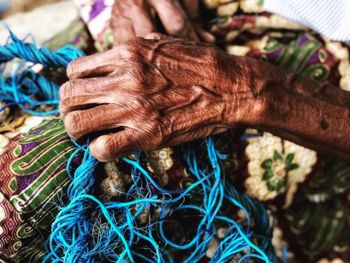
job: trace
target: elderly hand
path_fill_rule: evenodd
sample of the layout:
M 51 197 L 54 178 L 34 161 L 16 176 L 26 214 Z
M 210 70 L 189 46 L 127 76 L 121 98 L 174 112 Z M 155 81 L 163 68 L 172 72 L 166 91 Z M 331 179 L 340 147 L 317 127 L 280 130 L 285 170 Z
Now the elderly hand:
M 247 86 L 240 82 L 240 67 L 236 62 L 235 58 L 226 54 L 214 46 L 155 35 L 157 39 L 134 38 L 109 51 L 77 59 L 70 64 L 67 71 L 70 80 L 60 88 L 60 108 L 68 134 L 75 139 L 101 130 L 108 133 L 100 136 L 91 142 L 90 149 L 94 157 L 101 161 L 108 161 L 127 154 L 136 149 L 149 150 L 159 149 L 164 146 L 174 145 L 224 131 L 241 121 L 247 111 L 248 104 L 246 103 L 251 95 Z
M 110 23 L 113 31 L 116 45 L 137 36 L 143 37 L 153 32 L 157 32 L 155 21 L 156 14 L 158 15 L 162 23 L 164 28 L 169 35 L 195 41 L 201 40 L 210 43 L 214 42 L 214 37 L 209 33 L 205 31 L 198 25 L 192 22 L 198 19 L 199 0 L 122 0 L 116 0 L 113 7 Z

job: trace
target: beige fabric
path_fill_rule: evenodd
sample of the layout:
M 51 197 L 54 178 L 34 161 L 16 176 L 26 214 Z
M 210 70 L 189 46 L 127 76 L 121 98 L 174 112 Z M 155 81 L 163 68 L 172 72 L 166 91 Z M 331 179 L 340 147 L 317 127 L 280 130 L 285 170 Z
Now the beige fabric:
M 5 19 L 4 21 L 13 32 L 20 38 L 24 38 L 30 33 L 32 34 L 37 44 L 41 44 L 48 40 L 52 37 L 66 28 L 75 20 L 79 17 L 79 13 L 72 0 L 66 0 L 59 2 L 43 6 L 26 13 L 17 13 Z M 7 27 L 0 26 L 0 44 L 4 44 L 8 37 Z M 29 2 L 25 0 L 15 0 L 18 1 Z M 44 2 L 41 0 L 37 2 Z

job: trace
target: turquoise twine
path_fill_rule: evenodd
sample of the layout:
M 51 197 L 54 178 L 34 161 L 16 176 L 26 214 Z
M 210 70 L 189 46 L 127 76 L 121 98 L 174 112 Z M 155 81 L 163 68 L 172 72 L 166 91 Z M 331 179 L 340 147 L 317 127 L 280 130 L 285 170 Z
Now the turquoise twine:
M 214 149 L 213 139 L 207 137 L 206 142 L 209 163 L 204 165 L 197 159 L 198 155 L 188 143 L 182 147 L 181 153 L 194 182 L 183 189 L 173 190 L 162 188 L 142 166 L 141 152 L 136 152 L 136 160 L 122 158 L 121 162 L 130 167 L 132 182 L 127 191 L 118 200 L 102 201 L 95 196 L 96 188 L 94 173 L 99 164 L 91 155 L 88 149 L 88 144 L 80 145 L 73 141 L 77 148 L 67 162 L 67 172 L 72 181 L 67 191 L 68 204 L 61 208 L 52 225 L 52 229 L 47 245 L 48 253 L 43 262 L 176 262 L 175 255 L 183 250 L 184 262 L 197 262 L 204 258 L 212 239 L 217 237 L 217 227 L 224 225 L 227 230 L 210 262 L 227 262 L 236 255 L 240 255 L 238 262 L 244 262 L 250 258 L 265 262 L 278 262 L 271 245 L 271 231 L 267 214 L 263 206 L 257 201 L 244 194 L 238 193 L 232 184 L 226 181 L 219 162 L 227 157 Z M 17 74 L 12 78 L 13 85 L 3 82 L 2 86 L 5 94 L 14 94 L 6 99 L 20 106 L 31 103 L 32 95 L 42 94 L 49 102 L 56 101 L 54 89 L 44 78 L 37 86 L 27 84 L 30 88 L 24 92 L 23 87 L 19 87 L 13 92 L 13 86 L 19 86 L 23 78 L 32 83 L 37 75 L 30 71 L 22 71 L 29 76 L 27 78 Z M 36 63 L 40 61 L 47 66 L 64 65 L 59 61 L 68 60 L 66 54 L 32 47 L 18 43 L 18 39 L 12 36 L 20 50 L 10 54 L 5 52 L 0 61 L 10 60 L 12 56 L 18 56 L 25 59 L 29 58 Z M 191 237 L 187 236 L 179 222 L 175 221 L 177 213 L 183 213 L 185 218 L 197 218 L 197 223 L 193 225 L 194 233 Z M 239 223 L 223 214 L 222 208 L 227 204 L 245 212 L 245 222 Z M 75 156 L 81 152 L 83 156 L 82 164 L 72 174 L 70 166 Z M 170 227 L 177 227 L 178 232 L 184 234 L 179 240 L 174 240 L 166 230 Z M 138 218 L 147 211 L 147 223 L 141 223 Z M 254 228 L 250 227 L 252 218 L 255 222 Z M 31 51 L 22 53 L 24 47 Z M 79 51 L 71 54 L 81 54 Z M 199 204 L 196 200 L 201 200 Z
M 58 85 L 52 82 L 43 76 L 36 73 L 30 69 L 25 69 L 22 73 L 18 73 L 21 67 L 20 65 L 10 79 L 0 78 L 0 100 L 6 102 L 4 106 L 0 108 L 0 112 L 6 108 L 13 105 L 17 105 L 23 110 L 32 115 L 42 116 L 60 113 L 57 108 L 59 103 L 58 90 L 59 89 Z M 50 111 L 44 112 L 35 111 L 36 108 L 43 105 L 53 105 L 56 109 Z
M 50 68 L 61 67 L 66 67 L 71 60 L 83 55 L 83 52 L 72 46 L 66 46 L 56 52 L 51 51 L 45 48 L 37 48 L 36 44 L 25 43 L 20 40 L 10 31 L 10 43 L 4 46 L 0 46 L 0 62 L 6 62 L 11 60 L 16 57 L 25 60 L 20 64 L 11 77 L 7 78 L 0 76 L 0 100 L 6 103 L 0 108 L 0 112 L 9 106 L 16 105 L 29 114 L 37 116 L 45 116 L 59 113 L 58 107 L 59 101 L 59 86 L 42 75 L 37 74 L 30 68 L 25 68 L 25 62 L 30 62 L 36 64 L 38 63 Z M 54 110 L 46 111 L 38 111 L 39 107 L 44 105 L 52 106 Z
M 56 51 L 51 51 L 45 47 L 39 48 L 34 44 L 22 42 L 13 32 L 9 31 L 10 35 L 10 43 L 0 47 L 0 63 L 7 62 L 15 58 L 19 58 L 25 60 L 25 61 L 43 65 L 45 67 L 57 68 L 62 67 L 66 68 L 68 66 L 69 62 L 76 58 L 84 55 L 83 52 L 71 45 L 67 45 L 60 49 Z
M 183 262 L 197 262 L 204 257 L 211 241 L 216 235 L 216 224 L 223 223 L 227 226 L 227 233 L 209 262 L 227 262 L 235 255 L 242 253 L 239 263 L 249 258 L 254 258 L 264 262 L 277 262 L 270 242 L 271 238 L 271 233 L 266 212 L 260 203 L 244 194 L 239 194 L 232 185 L 225 181 L 219 163 L 222 155 L 215 151 L 213 140 L 208 137 L 207 146 L 211 169 L 200 169 L 196 156 L 189 146 L 183 154 L 191 173 L 197 180 L 192 184 L 180 192 L 164 189 L 156 183 L 140 163 L 140 155 L 136 161 L 123 157 L 123 162 L 128 164 L 133 168 L 132 175 L 133 183 L 121 201 L 101 201 L 93 195 L 95 186 L 93 173 L 97 163 L 87 150 L 87 145 L 79 146 L 76 153 L 80 151 L 84 152 L 84 159 L 82 163 L 74 173 L 74 179 L 69 187 L 68 194 L 70 200 L 67 206 L 62 208 L 52 226 L 52 231 L 49 241 L 50 252 L 45 261 L 62 262 L 138 262 L 142 259 L 146 262 L 169 262 L 174 261 L 171 255 L 166 254 L 163 247 L 171 247 L 179 251 L 192 251 Z M 182 210 L 192 210 L 197 212 L 202 221 L 196 226 L 196 235 L 190 240 L 177 244 L 165 233 L 164 228 L 169 222 L 169 216 Z M 222 214 L 221 209 L 224 202 L 228 202 L 232 205 L 242 209 L 246 212 L 247 228 Z M 140 225 L 137 218 L 149 206 L 160 209 L 160 214 L 158 218 L 150 221 L 148 225 Z M 190 202 L 192 194 L 197 192 L 198 188 L 202 189 L 203 205 L 188 204 L 186 200 Z M 260 230 L 254 232 L 249 228 L 250 215 L 252 215 Z M 144 254 L 138 251 L 137 244 L 143 244 Z M 252 242 L 253 239 L 259 240 L 259 246 Z M 146 191 L 147 185 L 153 188 Z

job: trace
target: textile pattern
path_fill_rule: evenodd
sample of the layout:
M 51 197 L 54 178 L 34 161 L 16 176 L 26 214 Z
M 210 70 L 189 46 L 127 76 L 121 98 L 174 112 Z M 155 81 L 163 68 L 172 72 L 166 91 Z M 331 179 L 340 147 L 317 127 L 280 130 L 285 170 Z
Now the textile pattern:
M 0 185 L 0 226 L 2 230 L 0 234 L 0 251 L 3 256 L 16 262 L 40 262 L 45 254 L 44 245 L 51 228 L 51 224 L 60 206 L 64 200 L 65 192 L 70 181 L 66 171 L 66 163 L 74 149 L 68 136 L 66 135 L 62 121 L 54 120 L 47 120 L 25 134 L 21 134 L 12 139 L 3 149 L 0 159 L 1 180 Z M 78 164 L 76 159 L 73 163 Z

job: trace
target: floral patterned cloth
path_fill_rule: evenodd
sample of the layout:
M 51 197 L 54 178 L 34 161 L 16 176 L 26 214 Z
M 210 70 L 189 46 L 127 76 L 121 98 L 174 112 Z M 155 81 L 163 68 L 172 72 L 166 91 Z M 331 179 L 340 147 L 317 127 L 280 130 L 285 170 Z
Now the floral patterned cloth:
M 238 161 L 239 168 L 235 176 L 238 182 L 242 183 L 246 192 L 252 196 L 264 202 L 271 211 L 275 220 L 274 241 L 276 251 L 281 257 L 281 246 L 287 247 L 289 262 L 349 262 L 349 247 L 350 243 L 349 230 L 350 203 L 348 182 L 350 177 L 349 173 L 350 163 L 342 161 L 335 160 L 330 156 L 318 153 L 272 135 L 252 130 L 247 130 L 245 135 L 237 146 L 239 150 Z M 223 44 L 228 53 L 239 56 L 244 55 L 266 60 L 273 64 L 321 82 L 328 81 L 345 90 L 350 90 L 350 82 L 349 47 L 341 43 L 331 41 L 316 33 L 276 15 L 264 12 L 257 1 L 239 1 L 218 6 L 213 1 L 207 0 L 216 8 L 216 13 L 219 17 L 218 22 L 211 26 L 211 30 Z
M 95 45 L 98 50 L 102 50 L 106 49 L 111 46 L 113 40 L 113 36 L 109 26 L 109 19 L 111 15 L 111 11 L 114 0 L 74 0 L 80 10 L 82 19 L 86 24 L 91 34 L 95 41 Z
M 58 211 L 60 202 L 64 201 L 64 194 L 70 181 L 66 171 L 66 162 L 74 150 L 64 129 L 62 121 L 54 120 L 47 120 L 27 133 L 19 135 L 10 140 L 1 134 L 0 169 L 1 173 L 0 190 L 0 256 L 15 262 L 41 262 L 45 254 L 44 244 L 51 228 L 51 223 Z
M 287 248 L 288 262 L 308 262 L 333 263 L 350 262 L 350 183 L 350 163 L 314 151 L 277 137 L 269 133 L 249 129 L 245 131 L 231 131 L 216 137 L 216 146 L 230 158 L 222 163 L 225 172 L 236 187 L 263 202 L 269 211 L 274 224 L 273 241 L 276 253 L 282 258 L 282 249 Z M 44 122 L 26 134 L 14 136 L 0 136 L 0 256 L 15 262 L 39 262 L 44 254 L 44 241 L 50 230 L 50 224 L 63 198 L 69 179 L 64 169 L 67 159 L 74 148 L 65 134 L 61 121 L 53 120 Z M 350 67 L 349 48 L 341 43 L 332 41 L 304 27 L 289 21 L 277 15 L 265 13 L 259 0 L 228 1 L 224 0 L 202 0 L 212 16 L 204 23 L 217 38 L 218 45 L 233 55 L 255 57 L 321 82 L 328 81 L 345 90 L 350 90 Z M 176 157 L 174 148 L 166 148 L 160 150 L 144 154 L 144 160 L 147 168 L 161 185 L 176 188 L 191 183 L 189 172 Z M 112 38 L 108 24 L 112 2 L 107 0 L 75 0 L 81 10 L 81 15 L 95 41 L 95 46 L 101 50 L 111 46 Z M 130 183 L 130 176 L 119 168 L 119 161 L 104 164 L 104 174 L 100 182 L 100 198 L 107 200 L 118 198 L 119 193 L 127 188 Z M 12 129 L 22 125 L 23 121 L 8 112 L 0 116 L 13 123 Z M 209 259 L 217 243 L 214 239 L 206 255 Z M 147 220 L 148 214 L 140 215 L 140 220 Z M 240 218 L 239 211 L 234 216 Z M 3 133 L 10 130 L 2 129 Z

